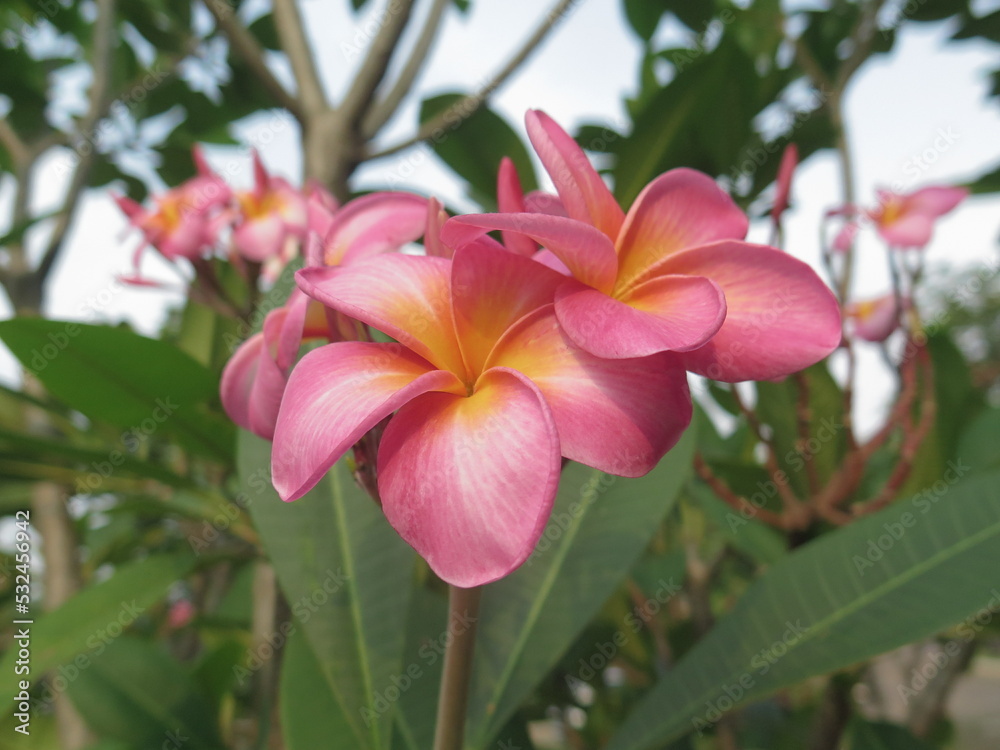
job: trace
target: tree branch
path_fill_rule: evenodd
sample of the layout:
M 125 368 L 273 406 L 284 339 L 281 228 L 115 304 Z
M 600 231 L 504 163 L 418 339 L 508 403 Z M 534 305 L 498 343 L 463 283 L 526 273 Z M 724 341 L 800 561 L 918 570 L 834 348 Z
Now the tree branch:
M 369 160 L 386 157 L 431 138 L 449 122 L 456 112 L 461 112 L 465 119 L 486 103 L 493 92 L 504 84 L 532 54 L 557 24 L 578 0 L 559 0 L 532 35 L 526 41 L 509 62 L 475 93 L 465 97 L 450 108 L 427 122 L 419 128 L 415 136 L 411 138 L 370 155 Z
M 298 96 L 306 113 L 319 112 L 329 107 L 326 98 L 309 42 L 304 31 L 302 19 L 295 0 L 273 0 L 273 15 L 282 48 L 289 60 L 298 86 Z
M 0 142 L 7 150 L 10 154 L 13 162 L 19 166 L 30 159 L 30 150 L 26 144 L 22 141 L 8 121 L 6 117 L 0 118 Z
M 80 131 L 85 135 L 94 133 L 97 125 L 105 114 L 110 102 L 110 83 L 112 60 L 112 50 L 115 38 L 115 0 L 97 0 L 98 15 L 94 25 L 92 71 L 92 81 L 89 93 L 88 109 L 81 123 Z M 81 193 L 86 185 L 94 159 L 96 150 L 92 147 L 85 153 L 79 155 L 79 160 L 47 247 L 35 274 L 39 283 L 44 282 L 56 259 L 75 214 Z
M 254 37 L 239 21 L 232 9 L 227 5 L 209 0 L 202 0 L 202 4 L 208 9 L 215 19 L 217 26 L 227 38 L 235 51 L 244 61 L 266 90 L 274 97 L 278 104 L 286 109 L 302 124 L 304 118 L 303 108 L 298 100 L 289 93 L 271 71 L 264 58 L 264 51 Z
M 371 43 L 366 57 L 356 75 L 350 88 L 337 109 L 338 114 L 348 125 L 348 130 L 354 130 L 356 124 L 360 123 L 373 102 L 376 90 L 384 77 L 399 40 L 408 23 L 414 0 L 389 0 L 383 11 L 382 26 Z
M 422 29 L 408 60 L 391 90 L 380 100 L 372 105 L 362 123 L 362 133 L 366 140 L 373 138 L 377 133 L 394 114 L 402 101 L 409 92 L 413 84 L 426 62 L 440 27 L 445 10 L 450 4 L 451 0 L 434 0 Z

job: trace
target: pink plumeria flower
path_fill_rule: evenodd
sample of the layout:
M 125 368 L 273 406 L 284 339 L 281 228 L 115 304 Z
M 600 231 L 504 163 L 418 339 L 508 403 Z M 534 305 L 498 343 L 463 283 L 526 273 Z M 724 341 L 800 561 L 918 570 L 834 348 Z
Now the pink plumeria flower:
M 854 243 L 858 228 L 856 221 L 852 220 L 847 220 L 837 232 L 832 243 L 832 249 L 839 253 L 845 253 L 849 252 Z
M 899 194 L 885 190 L 877 191 L 879 206 L 864 213 L 874 222 L 879 234 L 890 246 L 902 248 L 921 248 L 926 246 L 932 238 L 934 224 L 937 219 L 953 210 L 970 192 L 965 188 L 942 186 L 925 187 L 910 194 Z
M 557 290 L 554 308 L 561 327 L 577 346 L 599 357 L 619 359 L 673 351 L 688 370 L 722 381 L 760 380 L 780 377 L 814 364 L 835 349 L 840 339 L 840 310 L 831 292 L 808 265 L 772 247 L 743 243 L 748 219 L 709 176 L 689 169 L 673 169 L 648 184 L 626 216 L 574 140 L 544 113 L 533 111 L 526 116 L 529 137 L 554 182 L 569 218 L 531 213 L 462 216 L 451 219 L 444 228 L 444 241 L 457 247 L 490 230 L 519 232 L 542 244 L 563 262 L 572 274 Z
M 274 278 L 287 263 L 297 255 L 307 230 L 307 198 L 282 178 L 268 174 L 256 149 L 253 153 L 254 175 L 254 186 L 252 190 L 236 192 L 235 196 L 237 205 L 236 220 L 232 240 L 235 251 L 247 260 L 264 264 L 267 277 Z
M 141 254 L 150 245 L 169 261 L 175 261 L 180 258 L 197 259 L 214 251 L 221 226 L 222 210 L 231 199 L 231 190 L 222 179 L 211 171 L 199 147 L 195 145 L 192 153 L 198 174 L 181 185 L 154 197 L 154 206 L 148 210 L 125 196 L 113 196 L 132 225 L 141 230 L 145 241 L 136 252 L 134 260 L 136 274 L 130 280 L 142 280 L 138 272 Z
M 910 304 L 908 299 L 898 300 L 894 294 L 889 294 L 877 298 L 855 302 L 848 305 L 844 312 L 851 321 L 854 333 L 857 337 L 870 342 L 879 343 L 885 341 L 900 325 L 901 314 Z
M 238 425 L 265 439 L 273 438 L 278 412 L 289 374 L 304 343 L 312 341 L 338 341 L 358 338 L 356 323 L 341 316 L 329 316 L 321 304 L 295 289 L 285 304 L 267 314 L 261 332 L 250 337 L 239 347 L 224 369 L 220 389 L 222 403 L 229 417 Z M 397 250 L 402 246 L 419 238 L 423 232 L 428 203 L 426 199 L 405 193 L 382 192 L 364 196 L 348 203 L 331 215 L 325 239 L 312 234 L 306 252 L 308 264 L 316 266 L 352 265 L 377 254 Z
M 794 172 L 798 164 L 798 151 L 796 143 L 789 143 L 783 152 L 778 171 L 774 204 L 772 211 L 772 221 L 775 226 L 779 225 L 783 212 L 788 209 Z
M 473 243 L 456 251 L 453 259 L 387 254 L 346 268 L 307 268 L 296 275 L 300 286 L 310 296 L 389 335 L 399 343 L 345 342 L 331 344 L 308 353 L 293 370 L 279 414 L 272 456 L 272 481 L 286 502 L 303 496 L 364 434 L 391 415 L 377 457 L 378 490 L 387 520 L 444 581 L 466 588 L 491 582 L 516 569 L 531 553 L 549 518 L 564 456 L 611 473 L 634 477 L 648 472 L 681 435 L 692 415 L 685 374 L 672 354 L 613 361 L 597 358 L 574 345 L 558 327 L 550 300 L 565 277 L 533 261 L 487 243 Z

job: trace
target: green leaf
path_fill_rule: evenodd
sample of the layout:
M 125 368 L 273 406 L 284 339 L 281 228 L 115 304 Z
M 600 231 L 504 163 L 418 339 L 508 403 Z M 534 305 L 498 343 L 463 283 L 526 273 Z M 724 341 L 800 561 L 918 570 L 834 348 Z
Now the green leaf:
M 262 46 L 267 49 L 274 50 L 281 50 L 281 45 L 274 21 L 273 15 L 270 13 L 262 16 L 249 25 L 248 29 Z
M 135 458 L 119 449 L 98 450 L 78 447 L 65 440 L 46 439 L 7 430 L 0 426 L 0 445 L 7 457 L 15 457 L 20 460 L 50 465 L 58 465 L 81 469 L 83 473 L 92 472 L 98 474 L 118 472 L 134 477 L 151 478 L 173 487 L 191 486 L 191 482 L 167 469 L 152 463 Z
M 79 667 L 82 660 L 96 663 L 112 638 L 133 621 L 146 609 L 162 598 L 173 583 L 187 575 L 195 561 L 189 556 L 157 555 L 121 566 L 111 578 L 83 590 L 57 609 L 38 617 L 31 628 L 31 679 L 37 679 L 47 671 L 72 661 Z M 9 650 L 0 664 L 0 698 L 4 706 L 11 706 L 19 678 L 14 672 L 17 650 Z
M 987 193 L 1000 192 L 1000 164 L 991 170 L 982 174 L 978 178 L 967 185 L 974 194 L 983 194 Z M 998 95 L 1000 95 L 1000 73 L 994 74 L 998 91 Z
M 758 76 L 754 61 L 728 33 L 712 51 L 696 48 L 671 55 L 675 76 L 667 85 L 641 91 L 632 108 L 634 125 L 629 135 L 613 142 L 611 149 L 617 158 L 613 171 L 616 198 L 625 206 L 630 205 L 646 184 L 659 174 L 675 167 L 688 166 L 716 176 L 738 172 L 741 164 L 749 158 L 745 145 L 758 138 L 753 121 L 777 96 L 788 81 L 788 71 L 778 71 L 766 76 Z M 724 113 L 718 109 L 718 102 L 725 102 Z M 706 97 L 704 91 L 713 91 L 713 97 Z
M 313 492 L 292 504 L 283 503 L 272 488 L 268 471 L 270 443 L 242 431 L 239 438 L 238 467 L 252 516 L 292 610 L 302 625 L 319 664 L 334 692 L 352 732 L 352 747 L 376 750 L 389 746 L 395 702 L 382 703 L 401 667 L 406 623 L 415 555 L 388 524 L 378 506 L 357 487 L 344 461 L 337 464 Z
M 345 715 L 345 710 L 338 701 L 328 680 L 328 676 L 321 668 L 317 658 L 304 635 L 297 631 L 290 635 L 283 654 L 279 701 L 282 720 L 282 731 L 287 750 L 311 750 L 327 746 L 333 738 L 345 738 L 351 735 L 352 729 Z
M 915 737 L 903 727 L 883 722 L 869 722 L 856 716 L 851 722 L 847 729 L 844 750 L 934 750 L 934 746 Z
M 960 457 L 970 465 L 975 472 L 1000 468 L 1000 453 L 997 449 L 997 442 L 1000 435 L 1000 408 L 996 407 L 982 411 L 976 419 L 971 422 L 961 436 L 955 455 Z
M 689 472 L 695 440 L 691 430 L 651 473 L 639 479 L 620 479 L 577 464 L 566 466 L 552 516 L 535 552 L 523 566 L 508 577 L 486 587 L 483 594 L 470 700 L 467 735 L 473 747 L 485 748 L 535 686 L 545 677 L 615 590 L 647 546 L 663 518 L 670 511 Z
M 760 382 L 756 384 L 758 396 L 757 412 L 762 422 L 771 427 L 778 466 L 787 474 L 788 480 L 801 498 L 808 497 L 810 493 L 808 477 L 810 471 L 814 471 L 822 487 L 839 466 L 846 449 L 846 435 L 843 429 L 843 397 L 840 389 L 822 362 L 797 375 L 778 382 Z M 799 426 L 800 400 L 804 394 L 806 399 L 802 416 L 806 424 L 802 432 Z
M 696 483 L 691 486 L 690 492 L 711 521 L 718 526 L 731 547 L 749 556 L 755 561 L 762 564 L 770 564 L 784 557 L 787 552 L 787 541 L 784 535 L 769 526 L 752 518 L 746 519 L 719 498 L 706 486 Z
M 423 100 L 419 118 L 422 124 L 444 112 L 448 113 L 443 126 L 429 141 L 435 152 L 448 166 L 469 183 L 471 196 L 488 210 L 496 207 L 495 199 L 499 166 L 503 156 L 510 157 L 515 165 L 525 192 L 537 189 L 537 184 L 533 164 L 523 143 L 517 134 L 504 119 L 484 105 L 467 117 L 459 105 L 465 95 L 454 93 L 447 93 Z
M 448 632 L 448 608 L 447 597 L 423 588 L 417 588 L 412 596 L 407 625 L 404 667 L 399 673 L 402 680 L 404 675 L 412 682 L 402 690 L 396 720 L 398 733 L 409 750 L 431 750 L 434 737 L 437 702 L 443 662 L 443 653 Z
M 66 693 L 89 726 L 101 735 L 147 748 L 171 747 L 216 750 L 222 746 L 208 702 L 190 677 L 162 647 L 151 642 L 124 635 L 112 643 L 70 682 Z
M 960 29 L 954 34 L 953 39 L 957 40 L 977 37 L 982 37 L 994 42 L 1000 42 L 1000 9 L 981 17 L 968 17 Z
M 1000 474 L 995 472 L 963 477 L 965 468 L 955 464 L 946 479 L 954 480 L 943 493 L 927 492 L 810 542 L 776 564 L 747 590 L 729 615 L 679 661 L 673 670 L 648 692 L 608 745 L 609 750 L 644 750 L 694 730 L 704 730 L 733 705 L 760 698 L 812 676 L 829 673 L 941 631 L 984 608 L 1000 611 L 996 581 L 968 572 L 1000 568 Z
M 0 336 L 21 363 L 35 375 L 53 395 L 90 418 L 107 422 L 126 430 L 136 439 L 160 430 L 175 437 L 192 450 L 209 454 L 218 459 L 231 459 L 234 433 L 232 425 L 219 415 L 209 413 L 208 406 L 217 399 L 218 380 L 212 373 L 185 354 L 169 344 L 138 335 L 126 329 L 34 318 L 17 318 L 0 323 Z

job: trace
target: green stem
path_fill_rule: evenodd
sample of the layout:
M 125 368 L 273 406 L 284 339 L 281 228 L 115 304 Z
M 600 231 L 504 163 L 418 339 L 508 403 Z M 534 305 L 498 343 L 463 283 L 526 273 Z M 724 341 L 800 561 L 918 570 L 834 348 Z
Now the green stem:
M 433 750 L 461 750 L 463 746 L 464 730 L 475 642 L 475 635 L 482 588 L 477 587 L 465 589 L 450 585 L 449 594 L 449 611 L 448 626 L 451 637 L 446 647 L 440 690 Z

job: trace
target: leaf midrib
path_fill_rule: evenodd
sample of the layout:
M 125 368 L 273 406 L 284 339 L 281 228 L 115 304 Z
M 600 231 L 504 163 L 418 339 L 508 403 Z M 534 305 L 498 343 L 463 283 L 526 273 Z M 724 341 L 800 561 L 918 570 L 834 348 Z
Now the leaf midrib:
M 534 629 L 543 607 L 563 565 L 578 531 L 588 514 L 589 508 L 576 517 L 568 528 L 568 533 L 562 536 L 565 541 L 555 554 L 555 562 L 546 574 L 524 622 L 526 626 L 521 629 L 520 634 L 505 663 L 504 668 L 496 683 L 487 705 L 497 705 L 505 690 L 508 682 L 517 666 L 529 640 L 528 634 Z M 480 746 L 488 740 L 493 730 L 491 719 L 487 719 L 475 745 Z M 591 472 L 586 486 L 591 486 L 599 472 Z
M 949 558 L 960 554 L 978 545 L 1000 532 L 1000 520 L 977 533 L 959 540 L 956 544 L 946 547 L 923 561 L 906 569 L 896 576 L 811 626 L 795 644 L 789 647 L 785 657 L 811 641 L 821 632 L 852 615 L 888 591 L 908 583 L 934 567 L 942 557 Z M 710 700 L 717 691 L 713 689 L 699 693 L 698 698 L 690 700 L 676 715 L 687 717 L 693 708 L 697 708 L 706 700 Z M 644 747 L 661 738 L 658 732 L 650 732 L 640 738 L 638 742 L 632 743 L 637 747 Z M 676 728 L 672 728 L 668 734 L 662 737 L 664 742 L 675 737 Z M 748 690 L 745 698 L 757 694 L 762 691 Z M 612 743 L 609 748 L 618 747 Z M 771 687 L 767 691 L 779 689 Z

